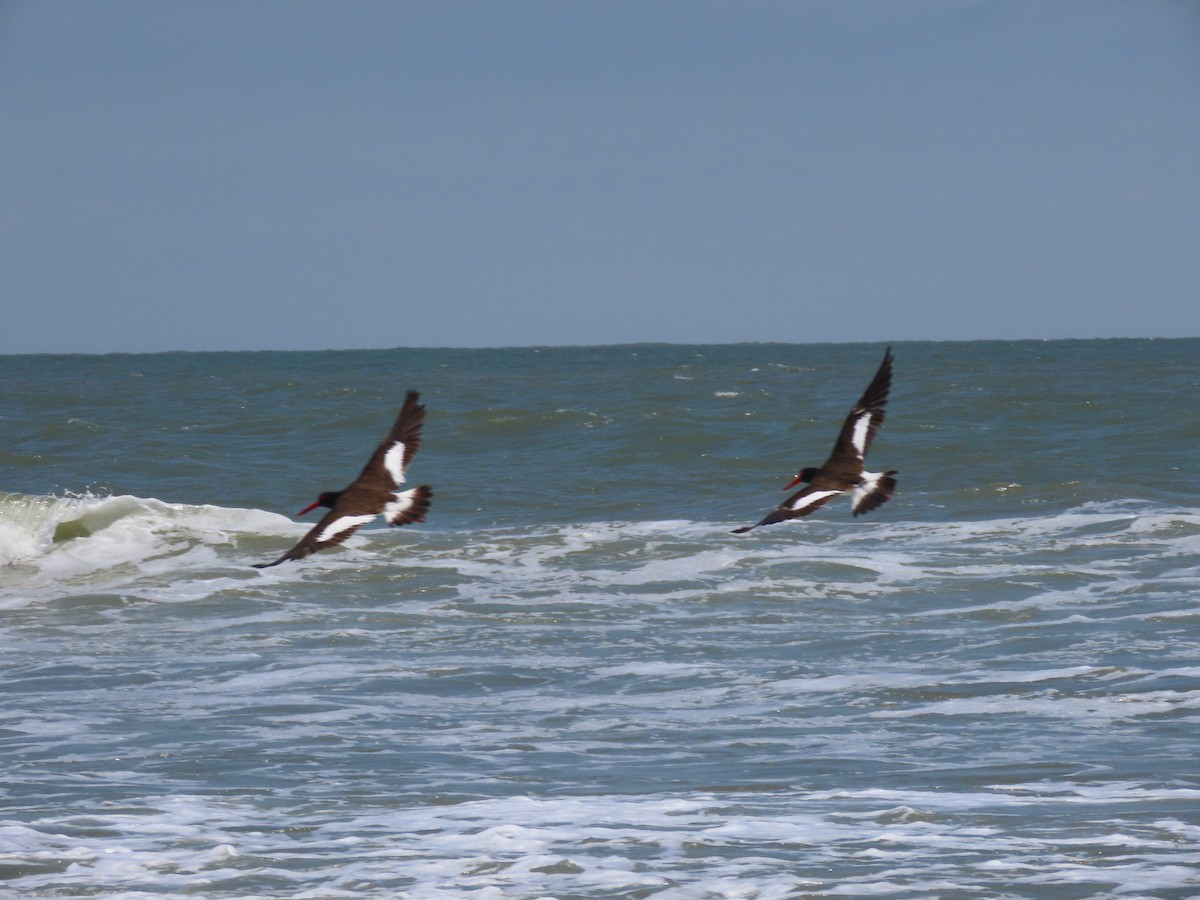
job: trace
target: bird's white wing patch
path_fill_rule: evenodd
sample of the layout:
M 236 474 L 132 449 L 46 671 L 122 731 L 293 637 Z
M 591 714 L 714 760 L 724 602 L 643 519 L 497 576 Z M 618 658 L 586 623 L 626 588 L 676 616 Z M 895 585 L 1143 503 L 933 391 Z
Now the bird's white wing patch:
M 331 522 L 317 537 L 317 542 L 322 543 L 332 540 L 342 533 L 369 523 L 375 518 L 375 514 L 365 514 L 361 515 L 351 515 L 343 516 Z
M 384 458 L 384 466 L 396 485 L 402 484 L 405 480 L 404 458 L 406 447 L 404 441 L 396 441 L 386 452 Z
M 865 456 L 866 448 L 866 440 L 873 416 L 871 412 L 868 411 L 861 414 L 855 422 L 852 434 L 852 444 L 860 457 Z
M 808 493 L 802 494 L 796 498 L 789 506 L 790 510 L 797 511 L 803 509 L 820 502 L 825 499 L 842 493 L 842 490 L 818 490 Z

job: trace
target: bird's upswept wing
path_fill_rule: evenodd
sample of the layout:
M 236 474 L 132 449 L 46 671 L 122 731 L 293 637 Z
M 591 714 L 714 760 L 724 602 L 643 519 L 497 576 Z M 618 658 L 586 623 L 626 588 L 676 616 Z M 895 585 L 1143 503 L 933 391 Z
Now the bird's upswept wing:
M 822 468 L 836 474 L 851 473 L 856 475 L 861 472 L 868 451 L 886 416 L 886 409 L 892 376 L 892 355 L 889 347 L 874 377 L 845 420 L 830 457 Z
M 351 487 L 361 482 L 371 486 L 379 485 L 392 492 L 405 482 L 407 471 L 421 444 L 421 434 L 426 414 L 426 407 L 419 402 L 419 392 L 409 390 L 406 395 L 403 406 L 388 434 L 376 449 Z

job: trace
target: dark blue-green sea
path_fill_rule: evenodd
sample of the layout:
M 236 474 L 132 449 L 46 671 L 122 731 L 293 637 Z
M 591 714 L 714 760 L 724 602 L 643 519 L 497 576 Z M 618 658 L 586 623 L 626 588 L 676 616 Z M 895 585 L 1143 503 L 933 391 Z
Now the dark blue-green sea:
M 1200 339 L 897 343 L 889 417 L 870 450 L 868 468 L 899 470 L 897 496 L 858 519 L 842 497 L 806 518 L 734 535 L 776 505 L 798 467 L 820 465 L 883 355 L 883 344 L 763 344 L 0 357 L 0 896 L 18 898 L 656 898 L 1197 898 L 1200 885 Z M 428 522 L 398 529 L 369 525 L 339 547 L 261 571 L 312 527 L 296 511 L 353 479 L 386 433 L 408 389 L 419 390 L 429 413 L 408 481 L 436 491 Z

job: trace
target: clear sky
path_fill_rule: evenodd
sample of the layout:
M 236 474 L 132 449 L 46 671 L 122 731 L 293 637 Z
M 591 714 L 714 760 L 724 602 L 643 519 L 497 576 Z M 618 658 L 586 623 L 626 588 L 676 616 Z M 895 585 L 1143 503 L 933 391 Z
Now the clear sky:
M 727 0 L 354 0 L 178 0 L 0 0 L 0 353 L 688 342 L 1200 336 L 1200 4 L 1192 0 Z

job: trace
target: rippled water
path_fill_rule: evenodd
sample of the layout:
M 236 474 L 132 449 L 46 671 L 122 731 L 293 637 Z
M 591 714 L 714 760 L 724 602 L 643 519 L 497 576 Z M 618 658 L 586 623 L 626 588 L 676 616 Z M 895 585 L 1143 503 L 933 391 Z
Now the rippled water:
M 898 345 L 890 418 L 872 450 L 872 463 L 900 470 L 900 495 L 872 515 L 854 520 L 842 500 L 799 522 L 732 536 L 774 504 L 797 465 L 819 464 L 882 354 L 881 346 L 761 346 L 0 358 L 0 648 L 0 895 L 28 897 L 349 897 L 395 898 L 1200 897 L 1200 514 L 1196 340 Z M 435 485 L 434 510 L 425 526 L 363 530 L 344 547 L 265 571 L 254 570 L 305 532 L 289 515 L 355 475 L 411 386 L 422 390 L 430 415 L 412 479 Z

